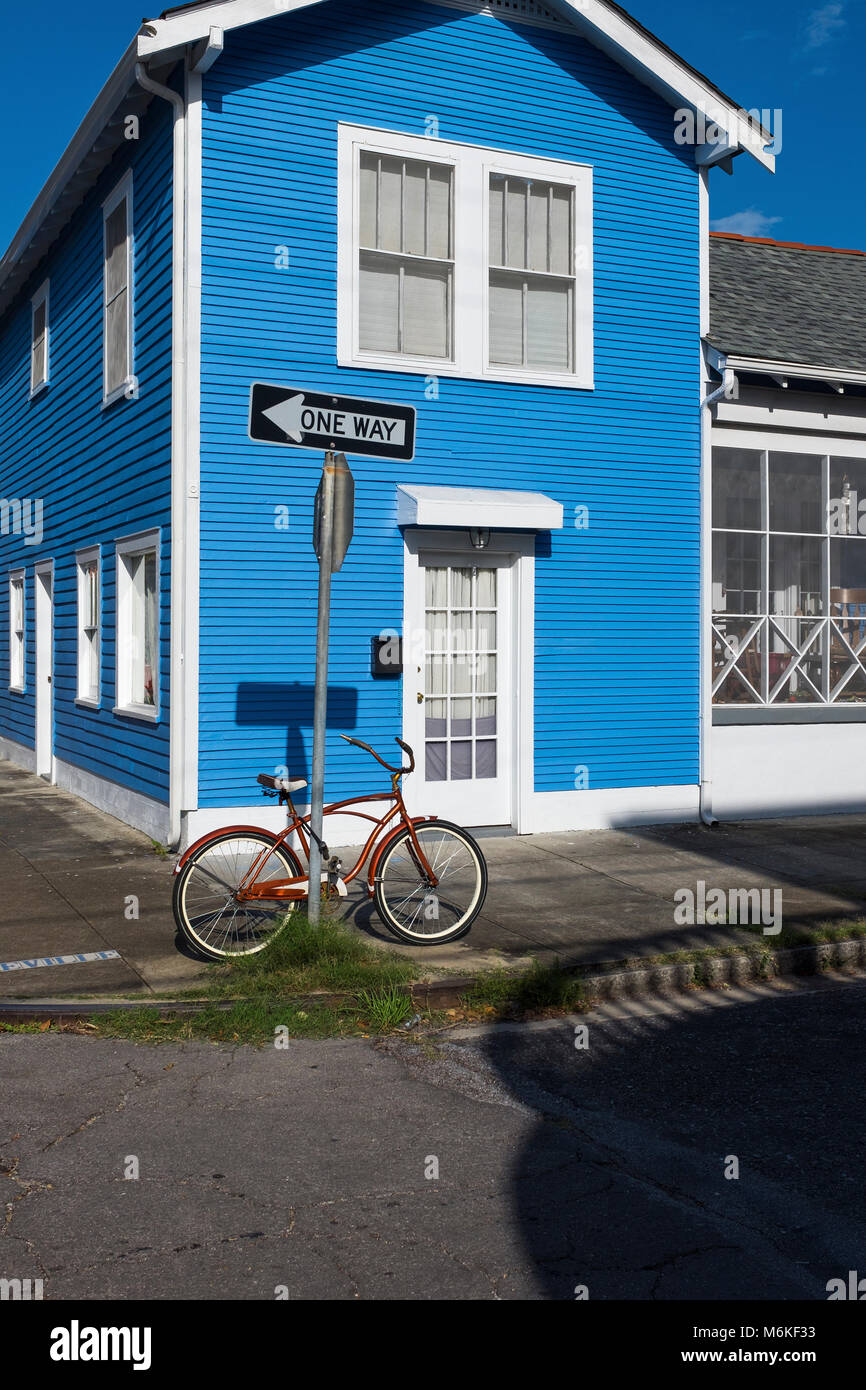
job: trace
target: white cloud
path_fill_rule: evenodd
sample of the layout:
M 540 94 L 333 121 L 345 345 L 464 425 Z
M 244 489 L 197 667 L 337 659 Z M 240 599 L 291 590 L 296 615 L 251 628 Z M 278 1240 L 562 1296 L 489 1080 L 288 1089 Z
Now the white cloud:
M 712 231 L 735 233 L 751 237 L 766 237 L 772 227 L 783 220 L 781 217 L 768 216 L 755 208 L 751 208 L 711 222 Z
M 843 13 L 845 6 L 838 0 L 811 12 L 807 19 L 806 26 L 805 49 L 809 51 L 823 47 L 830 42 L 847 23 Z

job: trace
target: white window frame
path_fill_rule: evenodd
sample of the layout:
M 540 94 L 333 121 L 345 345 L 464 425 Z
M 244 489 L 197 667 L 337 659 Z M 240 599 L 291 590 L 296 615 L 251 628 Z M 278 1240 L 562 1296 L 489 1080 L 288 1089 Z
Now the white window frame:
M 22 694 L 26 687 L 26 572 L 23 568 L 9 571 L 8 593 L 9 597 L 9 643 L 10 661 L 9 690 Z M 20 584 L 21 604 L 21 630 L 14 627 L 15 598 L 16 588 Z
M 160 712 L 160 642 L 161 590 L 160 577 L 161 533 L 159 529 L 119 539 L 116 544 L 116 692 L 113 714 L 156 722 Z M 135 658 L 133 625 L 135 594 L 127 561 L 154 551 L 156 559 L 156 601 L 157 611 L 155 660 L 153 668 L 154 702 L 152 706 L 132 699 L 134 682 L 133 663 Z
M 338 130 L 338 297 L 337 358 L 340 366 L 584 389 L 593 389 L 593 167 L 427 137 L 415 137 L 391 131 L 340 123 Z M 362 151 L 450 165 L 454 168 L 453 203 L 454 268 L 452 341 L 454 345 L 452 359 L 363 351 L 359 344 L 360 322 L 360 156 Z M 574 191 L 574 256 L 573 373 L 489 363 L 489 175 L 497 173 L 571 186 Z
M 50 379 L 50 280 L 46 279 L 33 296 L 31 302 L 30 395 L 31 400 L 48 386 Z M 44 373 L 38 380 L 36 375 L 37 365 L 36 351 L 37 343 L 35 330 L 37 309 L 44 304 L 45 317 L 44 340 Z
M 134 292 L 133 273 L 133 176 L 129 169 L 102 205 L 103 219 L 103 292 L 102 296 L 103 342 L 103 408 L 128 395 L 134 381 L 133 304 Z M 127 349 L 124 379 L 120 385 L 109 391 L 108 383 L 108 352 L 109 348 L 108 325 L 108 278 L 107 229 L 108 219 L 122 201 L 126 203 L 126 228 Z
M 75 704 L 98 709 L 100 702 L 101 680 L 102 606 L 102 585 L 100 547 L 92 547 L 76 553 L 78 658 L 77 673 L 77 695 Z M 96 564 L 97 584 L 97 624 L 93 629 L 84 621 L 89 601 L 87 590 L 87 567 Z M 89 659 L 94 661 L 95 669 L 95 681 L 89 682 L 84 679 Z

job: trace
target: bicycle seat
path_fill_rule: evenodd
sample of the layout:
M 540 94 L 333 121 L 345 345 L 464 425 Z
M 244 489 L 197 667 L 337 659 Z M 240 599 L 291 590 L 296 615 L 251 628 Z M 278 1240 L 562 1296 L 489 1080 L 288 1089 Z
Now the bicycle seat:
M 261 774 L 256 778 L 259 784 L 277 791 L 292 792 L 307 787 L 307 781 L 303 779 L 294 779 L 274 776 L 267 774 Z

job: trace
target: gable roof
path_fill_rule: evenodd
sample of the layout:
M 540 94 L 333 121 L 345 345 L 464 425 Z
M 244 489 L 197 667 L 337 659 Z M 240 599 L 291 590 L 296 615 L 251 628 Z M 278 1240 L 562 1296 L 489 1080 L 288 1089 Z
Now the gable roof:
M 828 373 L 866 373 L 866 253 L 722 233 L 710 233 L 710 344 L 726 356 L 823 369 Z
M 158 19 L 145 20 L 90 109 L 0 261 L 0 312 L 4 311 L 54 241 L 122 143 L 124 118 L 134 110 L 142 110 L 152 98 L 137 85 L 136 65 L 147 64 L 153 77 L 163 77 L 191 46 L 211 40 L 214 48 L 221 43 L 223 32 L 310 7 L 326 0 L 194 0 L 163 12 Z M 696 146 L 696 162 L 708 164 L 746 151 L 772 171 L 775 158 L 764 148 L 773 138 L 717 87 L 611 0 L 476 0 L 461 0 L 461 6 L 495 14 L 504 21 L 519 23 L 532 10 L 559 15 L 580 34 L 674 107 L 701 112 L 725 134 L 722 144 Z

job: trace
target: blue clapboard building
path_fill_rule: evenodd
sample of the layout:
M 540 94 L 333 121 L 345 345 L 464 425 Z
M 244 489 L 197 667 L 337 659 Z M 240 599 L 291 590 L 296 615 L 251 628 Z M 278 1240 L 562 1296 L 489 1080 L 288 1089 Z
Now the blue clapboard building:
M 387 751 L 398 734 L 415 746 L 419 770 L 406 789 L 411 808 L 524 832 L 698 817 L 711 728 L 709 644 L 700 637 L 711 595 L 700 539 L 707 526 L 712 374 L 701 349 L 709 328 L 709 170 L 745 152 L 772 169 L 767 136 L 716 87 L 609 0 L 406 0 L 204 0 L 142 24 L 0 263 L 0 752 L 159 839 L 186 842 L 213 826 L 275 815 L 257 796 L 256 773 L 283 768 L 307 777 L 311 758 L 317 570 L 312 547 L 313 501 L 324 457 L 295 428 L 309 397 L 370 400 L 416 421 L 412 457 L 346 451 L 356 482 L 355 536 L 333 589 L 326 799 L 381 790 L 380 770 L 337 737 L 350 732 Z M 252 384 L 271 384 L 290 406 L 264 441 L 249 427 Z

